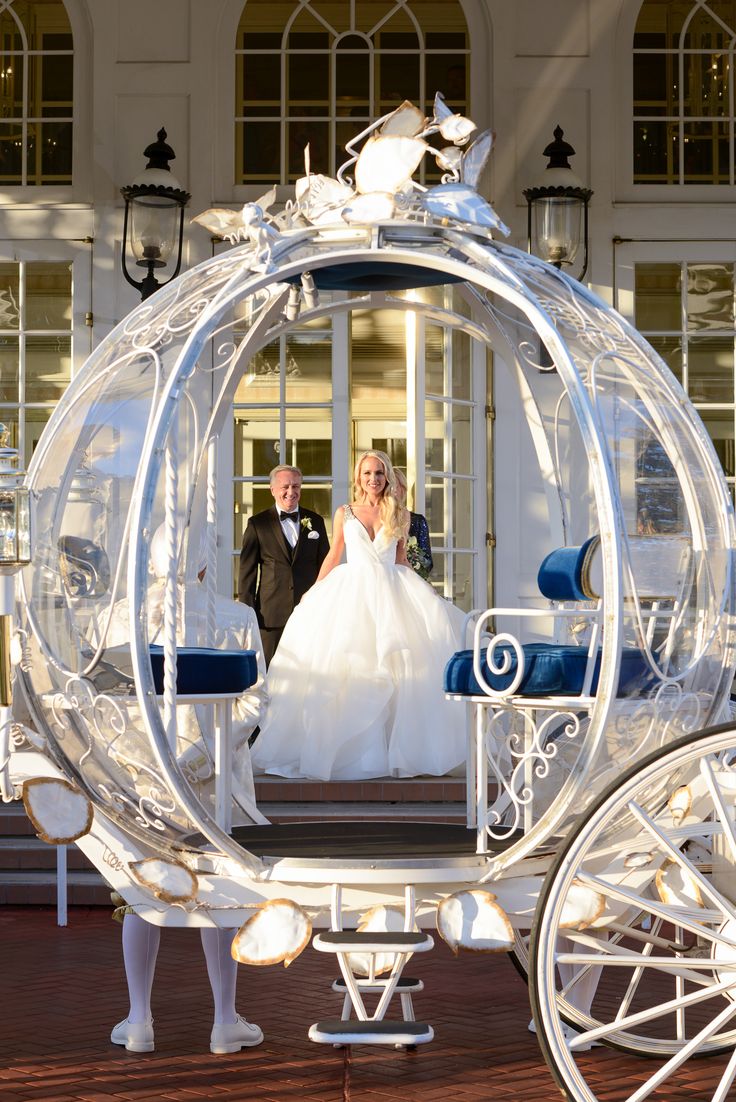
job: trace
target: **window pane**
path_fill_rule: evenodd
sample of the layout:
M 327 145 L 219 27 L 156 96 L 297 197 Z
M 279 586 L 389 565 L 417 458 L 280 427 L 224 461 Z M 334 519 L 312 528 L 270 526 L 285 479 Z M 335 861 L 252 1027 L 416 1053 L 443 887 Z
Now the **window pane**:
M 452 367 L 452 394 L 453 398 L 469 399 L 471 395 L 471 340 L 469 335 L 459 330 L 451 330 Z
M 10 432 L 9 446 L 16 449 L 18 448 L 19 433 L 18 418 L 18 408 L 4 407 L 0 406 L 0 424 L 5 425 Z
M 279 424 L 277 411 L 249 410 L 236 409 L 234 415 L 234 470 L 236 477 L 260 477 L 267 478 L 270 472 L 279 462 Z
M 293 105 L 298 104 L 313 104 L 324 105 L 325 113 L 329 102 L 329 55 L 289 54 L 287 60 L 288 83 L 287 88 L 287 99 L 291 102 L 293 113 L 297 114 L 302 113 Z
M 452 590 L 452 601 L 467 613 L 473 607 L 473 556 L 469 554 L 463 554 L 453 553 L 452 558 L 453 567 Z
M 278 122 L 272 123 L 251 122 L 243 124 L 242 182 L 268 183 L 278 179 L 280 162 L 280 126 Z
M 331 400 L 332 386 L 332 335 L 329 318 L 325 318 L 312 325 L 290 333 L 286 340 L 286 402 L 323 402 Z
M 22 180 L 22 132 L 19 124 L 0 123 L 0 183 L 9 184 L 20 184 Z
M 12 329 L 17 330 L 19 326 L 19 266 L 15 263 L 0 263 L 0 329 Z
M 288 158 L 289 181 L 293 181 L 305 175 L 305 149 L 308 144 L 310 148 L 310 163 L 313 171 L 324 172 L 328 163 L 328 140 L 329 128 L 327 122 L 313 122 L 306 120 L 297 120 L 287 124 Z
M 734 266 L 730 264 L 721 265 L 689 264 L 687 268 L 688 287 L 687 298 L 688 329 L 723 329 L 734 328 Z
M 692 401 L 698 403 L 732 403 L 734 399 L 734 336 L 715 338 L 695 338 L 688 342 L 688 392 Z
M 682 340 L 678 337 L 661 337 L 651 336 L 647 338 L 649 343 L 662 358 L 672 372 L 681 383 L 682 381 Z
M 417 53 L 398 55 L 384 54 L 380 61 L 380 99 L 386 110 L 390 110 L 392 104 L 408 99 L 417 104 L 420 96 L 419 57 Z
M 26 265 L 26 284 L 25 323 L 27 329 L 71 329 L 71 270 L 62 265 L 31 262 Z
M 17 337 L 0 336 L 0 401 L 16 403 L 20 401 L 19 386 L 19 341 Z
M 269 102 L 280 105 L 281 93 L 280 75 L 281 71 L 281 58 L 279 54 L 248 54 L 244 58 L 238 57 L 238 64 L 241 70 L 241 83 L 243 100 L 246 109 L 243 113 L 248 113 L 247 108 Z M 252 110 L 251 113 L 259 114 L 261 110 Z
M 58 336 L 51 337 L 29 336 L 26 340 L 26 376 L 25 399 L 30 402 L 58 402 L 71 378 L 71 338 Z
M 41 435 L 52 413 L 52 408 L 32 408 L 24 410 L 25 430 L 25 444 L 23 460 L 26 470 L 30 462 Z
M 332 418 L 331 409 L 291 410 L 287 407 L 285 432 L 287 448 L 285 462 L 299 467 L 305 477 L 313 477 L 329 480 L 332 473 Z
M 680 291 L 681 271 L 679 264 L 637 264 L 635 270 L 635 325 L 641 332 L 674 330 L 679 332 L 682 324 Z
M 723 412 L 700 410 L 700 415 L 713 441 L 716 452 L 723 467 L 725 474 L 729 477 L 736 475 L 736 466 L 734 454 L 734 417 L 732 412 Z

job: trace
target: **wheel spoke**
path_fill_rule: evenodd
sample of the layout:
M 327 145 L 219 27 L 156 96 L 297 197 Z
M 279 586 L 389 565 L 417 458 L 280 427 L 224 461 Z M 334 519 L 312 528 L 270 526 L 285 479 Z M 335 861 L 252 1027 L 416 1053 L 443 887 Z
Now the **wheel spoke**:
M 728 1091 L 736 1076 L 736 1051 L 734 1051 L 722 1076 L 711 1102 L 726 1102 L 728 1095 Z
M 703 925 L 703 921 L 721 921 L 721 915 L 705 910 L 697 912 L 700 922 L 690 918 L 684 908 L 679 910 L 652 899 L 645 899 L 622 887 L 609 883 L 597 876 L 579 870 L 576 879 L 584 885 L 594 888 L 602 894 L 633 906 L 640 910 L 644 909 L 674 925 L 682 927 L 697 936 L 703 936 L 736 951 L 736 942 Z
M 677 847 L 672 844 L 666 835 L 638 804 L 630 801 L 627 808 L 642 824 L 648 832 L 658 840 L 671 859 L 690 874 L 702 890 L 723 913 L 725 919 L 736 917 L 736 910 L 702 873 Z
M 696 1052 L 701 1045 L 705 1042 L 736 1014 L 736 1004 L 730 1004 L 676 1053 L 637 1091 L 629 1097 L 628 1102 L 640 1102 L 647 1097 Z
M 723 794 L 718 783 L 709 758 L 704 758 L 700 764 L 700 769 L 707 785 L 726 839 L 730 848 L 732 861 L 736 864 L 736 832 L 723 798 Z

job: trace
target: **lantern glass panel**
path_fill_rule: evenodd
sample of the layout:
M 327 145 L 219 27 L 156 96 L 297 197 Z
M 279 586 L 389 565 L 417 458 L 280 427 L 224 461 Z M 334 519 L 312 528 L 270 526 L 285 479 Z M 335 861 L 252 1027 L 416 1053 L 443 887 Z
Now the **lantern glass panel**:
M 30 528 L 28 491 L 23 488 L 0 490 L 0 564 L 17 564 L 30 562 Z
M 167 197 L 151 195 L 132 199 L 130 204 L 131 226 L 131 246 L 137 262 L 144 265 L 153 262 L 155 266 L 163 266 L 167 261 L 178 239 L 179 217 L 180 205 Z
M 553 264 L 571 264 L 575 261 L 582 235 L 582 226 L 584 205 L 581 199 L 567 196 L 551 196 L 533 200 L 533 233 L 532 252 Z

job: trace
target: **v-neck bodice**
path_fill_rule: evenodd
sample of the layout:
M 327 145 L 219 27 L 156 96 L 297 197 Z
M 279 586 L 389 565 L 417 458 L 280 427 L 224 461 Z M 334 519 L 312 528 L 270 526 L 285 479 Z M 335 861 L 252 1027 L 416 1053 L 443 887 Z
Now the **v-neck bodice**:
M 344 526 L 344 534 L 348 563 L 355 565 L 364 562 L 380 563 L 386 565 L 395 563 L 397 539 L 386 537 L 383 525 L 378 529 L 373 540 L 365 526 L 354 513 L 351 506 L 347 505 L 345 509 Z

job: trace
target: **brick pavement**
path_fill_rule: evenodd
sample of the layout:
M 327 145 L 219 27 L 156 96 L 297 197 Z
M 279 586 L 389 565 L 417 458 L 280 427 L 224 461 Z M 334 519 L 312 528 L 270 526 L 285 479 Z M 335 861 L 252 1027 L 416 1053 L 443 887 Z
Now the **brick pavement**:
M 314 1045 L 305 1038 L 308 1025 L 321 1018 L 339 1016 L 340 999 L 328 990 L 335 963 L 309 948 L 290 968 L 240 969 L 238 1008 L 262 1026 L 267 1038 L 260 1048 L 215 1057 L 209 1053 L 210 1008 L 209 989 L 197 931 L 164 930 L 154 990 L 156 1052 L 144 1055 L 129 1054 L 109 1043 L 110 1027 L 127 1013 L 127 1000 L 120 950 L 120 929 L 102 909 L 71 908 L 68 928 L 58 929 L 52 909 L 4 908 L 0 913 L 3 989 L 1 1006 L 0 1102 L 195 1102 L 199 1098 L 230 1102 L 416 1102 L 486 1102 L 522 1099 L 526 1102 L 558 1102 L 560 1095 L 527 1027 L 529 1013 L 526 988 L 506 956 L 451 955 L 444 945 L 413 961 L 409 971 L 425 979 L 426 991 L 416 998 L 417 1015 L 434 1023 L 436 1041 L 414 1053 L 365 1047 L 342 1050 Z M 624 1097 L 653 1065 L 609 1050 L 595 1050 L 581 1059 L 603 1102 Z M 679 1086 L 651 1096 L 658 1100 L 699 1099 L 707 1061 L 688 1068 Z

